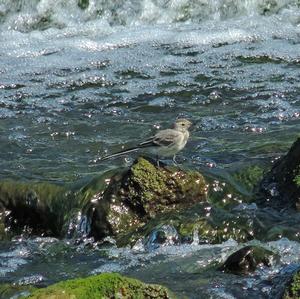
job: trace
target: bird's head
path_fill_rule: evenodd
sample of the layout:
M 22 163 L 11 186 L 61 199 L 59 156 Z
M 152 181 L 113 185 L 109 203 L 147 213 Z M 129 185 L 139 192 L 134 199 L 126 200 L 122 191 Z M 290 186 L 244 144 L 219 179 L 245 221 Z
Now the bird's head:
M 189 129 L 190 128 L 192 124 L 189 120 L 185 119 L 177 119 L 174 124 L 174 126 L 173 124 L 174 129 L 181 131 L 185 131 Z

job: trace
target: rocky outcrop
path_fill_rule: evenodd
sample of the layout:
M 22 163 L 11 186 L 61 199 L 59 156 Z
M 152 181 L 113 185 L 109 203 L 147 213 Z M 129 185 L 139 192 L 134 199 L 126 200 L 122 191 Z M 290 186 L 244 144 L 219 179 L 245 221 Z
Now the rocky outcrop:
M 91 219 L 91 235 L 98 240 L 100 240 L 109 235 L 118 237 L 142 226 L 150 220 L 159 215 L 167 213 L 171 211 L 178 211 L 186 209 L 196 203 L 206 201 L 207 186 L 202 175 L 195 171 L 184 171 L 177 168 L 159 167 L 150 161 L 140 157 L 129 169 L 112 177 L 109 185 L 104 192 L 94 194 L 92 198 L 92 202 L 86 212 Z

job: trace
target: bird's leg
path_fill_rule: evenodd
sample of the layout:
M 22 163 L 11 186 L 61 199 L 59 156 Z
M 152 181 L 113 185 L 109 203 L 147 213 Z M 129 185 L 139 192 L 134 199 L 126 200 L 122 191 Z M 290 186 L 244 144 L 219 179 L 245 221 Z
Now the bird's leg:
M 178 164 L 176 160 L 176 155 L 174 155 L 172 160 L 173 160 L 174 165 L 177 166 L 178 166 Z
M 156 154 L 156 159 L 157 167 L 160 167 L 159 158 L 158 154 L 157 156 Z

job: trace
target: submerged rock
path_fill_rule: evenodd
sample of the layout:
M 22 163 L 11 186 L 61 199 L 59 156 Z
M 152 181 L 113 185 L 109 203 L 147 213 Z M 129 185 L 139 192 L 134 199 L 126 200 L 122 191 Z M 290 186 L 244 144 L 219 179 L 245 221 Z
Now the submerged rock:
M 184 171 L 177 168 L 158 167 L 149 161 L 143 158 L 139 158 L 128 170 L 112 177 L 109 185 L 104 192 L 96 193 L 93 197 L 92 203 L 89 207 L 87 213 L 91 218 L 91 235 L 100 240 L 109 235 L 120 237 L 122 235 L 143 225 L 158 215 L 172 211 L 178 211 L 186 209 L 196 203 L 206 200 L 207 187 L 204 179 L 202 175 L 195 171 Z
M 258 195 L 262 204 L 271 206 L 278 209 L 287 208 L 292 208 L 300 210 L 300 138 L 299 137 L 295 143 L 292 146 L 288 153 L 277 161 L 272 168 L 269 173 L 266 174 L 263 179 L 259 186 Z
M 232 213 L 220 208 L 215 207 L 206 202 L 202 202 L 180 211 L 173 211 L 158 215 L 154 219 L 150 219 L 146 224 L 138 229 L 129 232 L 120 236 L 117 240 L 119 246 L 124 246 L 128 244 L 134 245 L 142 242 L 146 249 L 172 244 L 189 243 L 199 244 L 216 243 L 221 243 L 231 238 L 240 242 L 245 242 L 254 239 L 254 224 L 252 220 L 252 216 L 245 213 Z M 161 238 L 158 236 L 164 236 Z
M 271 251 L 261 247 L 257 246 L 245 246 L 232 254 L 228 257 L 224 263 L 219 269 L 222 271 L 229 272 L 235 274 L 247 274 L 253 272 L 260 267 L 270 267 L 274 258 L 278 259 L 278 257 Z
M 23 298 L 38 299 L 50 299 L 54 298 L 59 299 L 69 299 L 118 298 L 146 298 L 150 299 L 153 298 L 162 299 L 175 298 L 167 288 L 159 285 L 147 284 L 135 279 L 125 277 L 115 273 L 106 273 L 81 279 L 69 280 L 55 284 L 46 288 L 33 291 L 29 297 L 25 297 Z
M 213 180 L 209 182 L 211 187 L 208 193 L 208 198 L 209 202 L 220 208 L 223 208 L 229 210 L 234 208 L 240 204 L 249 204 L 255 202 L 254 187 L 258 184 L 262 177 L 263 172 L 262 168 L 256 165 L 249 165 L 245 166 L 241 166 L 232 173 L 225 173 L 222 177 Z

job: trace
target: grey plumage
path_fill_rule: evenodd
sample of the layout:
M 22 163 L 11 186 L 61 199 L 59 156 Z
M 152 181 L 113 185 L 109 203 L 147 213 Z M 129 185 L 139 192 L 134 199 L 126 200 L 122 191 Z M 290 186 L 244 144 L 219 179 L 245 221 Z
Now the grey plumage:
M 142 142 L 137 145 L 137 146 L 130 148 L 108 155 L 99 159 L 100 161 L 104 161 L 111 158 L 120 156 L 131 152 L 135 152 L 141 149 L 145 149 L 149 150 L 154 154 L 158 156 L 167 157 L 173 157 L 174 162 L 175 157 L 176 153 L 183 149 L 185 146 L 189 137 L 189 132 L 188 130 L 192 123 L 186 119 L 177 119 L 173 125 L 173 129 L 167 129 L 159 131 L 153 136 Z

